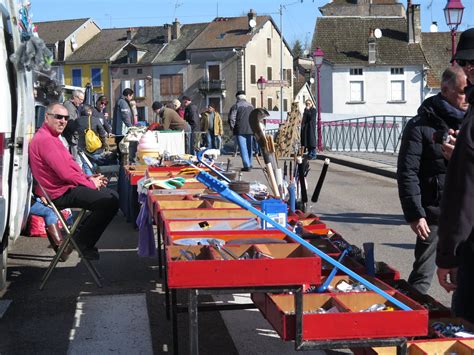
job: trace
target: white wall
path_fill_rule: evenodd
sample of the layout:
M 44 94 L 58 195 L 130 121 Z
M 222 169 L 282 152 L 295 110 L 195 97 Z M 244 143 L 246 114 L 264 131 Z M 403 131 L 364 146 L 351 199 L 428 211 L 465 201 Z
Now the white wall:
M 364 67 L 362 76 L 348 74 L 350 67 L 332 67 L 328 65 L 324 65 L 321 70 L 322 112 L 338 114 L 351 114 L 355 117 L 359 117 L 375 115 L 402 115 L 411 116 L 415 115 L 422 101 L 423 91 L 422 66 L 408 66 L 404 67 L 404 74 L 395 76 L 390 74 L 390 67 Z M 360 80 L 364 82 L 364 103 L 349 103 L 350 99 L 350 80 Z M 391 80 L 404 80 L 405 86 L 405 103 L 391 103 Z

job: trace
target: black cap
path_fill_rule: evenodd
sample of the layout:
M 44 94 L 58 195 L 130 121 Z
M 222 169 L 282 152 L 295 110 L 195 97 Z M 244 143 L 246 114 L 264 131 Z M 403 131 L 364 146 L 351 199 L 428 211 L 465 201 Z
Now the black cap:
M 237 90 L 236 97 L 240 95 L 245 95 L 245 91 L 241 90 L 239 90 L 238 92 Z
M 183 96 L 181 100 L 182 101 L 192 101 L 189 96 Z
M 458 42 L 456 52 L 454 59 L 467 60 L 474 60 L 474 28 L 470 28 L 462 33 Z
M 156 111 L 157 110 L 161 109 L 163 106 L 164 105 L 160 102 L 157 101 L 153 102 L 152 106 L 152 110 Z

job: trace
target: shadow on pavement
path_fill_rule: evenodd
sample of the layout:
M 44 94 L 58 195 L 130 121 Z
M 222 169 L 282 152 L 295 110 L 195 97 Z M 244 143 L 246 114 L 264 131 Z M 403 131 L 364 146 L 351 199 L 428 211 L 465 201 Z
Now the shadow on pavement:
M 406 223 L 402 215 L 388 214 L 362 213 L 349 213 L 327 214 L 321 213 L 320 217 L 322 221 L 331 221 L 343 223 L 375 224 L 382 225 L 405 225 Z

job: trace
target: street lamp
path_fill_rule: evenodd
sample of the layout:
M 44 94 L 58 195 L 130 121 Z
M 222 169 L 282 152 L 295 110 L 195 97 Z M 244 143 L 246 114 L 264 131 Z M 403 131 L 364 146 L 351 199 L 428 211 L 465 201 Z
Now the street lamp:
M 259 76 L 261 77 L 257 80 L 257 86 L 260 91 L 261 97 L 261 105 L 262 109 L 264 107 L 263 102 L 263 92 L 267 83 L 267 81 L 263 76 Z M 270 107 L 269 109 L 271 109 Z
M 324 57 L 324 53 L 319 46 L 317 47 L 312 56 L 316 67 L 317 79 L 317 137 L 317 148 L 320 153 L 323 150 L 322 137 L 321 114 L 320 95 L 320 69 L 322 65 Z
M 462 4 L 461 0 L 448 0 L 445 9 L 444 7 L 444 12 L 447 25 L 451 30 L 452 48 L 452 58 L 454 58 L 456 49 L 456 33 L 459 25 L 461 24 L 463 15 L 464 7 Z

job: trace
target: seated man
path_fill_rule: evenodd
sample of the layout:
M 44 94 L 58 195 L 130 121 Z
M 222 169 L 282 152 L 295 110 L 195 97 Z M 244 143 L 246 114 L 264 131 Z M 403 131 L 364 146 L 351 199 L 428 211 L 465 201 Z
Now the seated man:
M 58 209 L 71 208 L 82 208 L 88 210 L 90 214 L 79 227 L 77 233 L 74 237 L 85 258 L 95 260 L 99 259 L 99 254 L 95 245 L 104 231 L 115 215 L 119 206 L 118 196 L 115 191 L 105 188 L 108 179 L 101 175 L 86 176 L 72 157 L 59 138 L 65 127 L 69 118 L 67 109 L 61 104 L 55 103 L 47 107 L 44 123 L 34 136 L 29 146 L 29 161 L 33 176 L 49 195 Z M 41 190 L 37 185 L 35 193 L 38 197 L 43 195 Z

